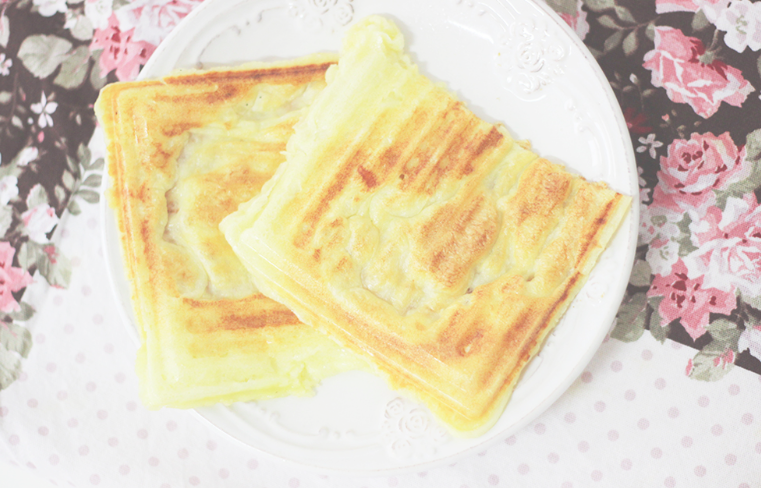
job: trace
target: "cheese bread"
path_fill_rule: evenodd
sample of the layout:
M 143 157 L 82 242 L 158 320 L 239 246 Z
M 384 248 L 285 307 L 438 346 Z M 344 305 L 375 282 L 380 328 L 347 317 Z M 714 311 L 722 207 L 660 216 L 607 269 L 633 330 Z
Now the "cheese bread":
M 108 195 L 118 221 L 126 273 L 131 285 L 134 312 L 142 340 L 137 359 L 141 398 L 147 407 L 192 407 L 210 403 L 308 394 L 323 377 L 362 365 L 362 361 L 310 327 L 301 324 L 286 307 L 260 294 L 217 226 L 223 217 L 236 210 L 239 203 L 255 196 L 284 159 L 283 152 L 295 124 L 325 84 L 325 71 L 336 62 L 336 55 L 316 55 L 283 63 L 254 63 L 231 69 L 177 72 L 160 80 L 120 83 L 104 87 L 96 104 L 97 115 L 106 135 L 111 186 Z
M 345 35 L 338 65 L 327 71 L 328 86 L 315 98 L 287 144 L 286 160 L 259 194 L 223 221 L 220 227 L 263 293 L 288 306 L 302 321 L 318 328 L 367 358 L 387 377 L 393 387 L 411 391 L 455 431 L 477 435 L 492 425 L 503 410 L 523 370 L 571 302 L 627 212 L 631 200 L 598 183 L 589 182 L 540 157 L 513 140 L 504 127 L 480 120 L 449 92 L 420 74 L 403 50 L 403 37 L 392 21 L 371 16 L 352 27 Z

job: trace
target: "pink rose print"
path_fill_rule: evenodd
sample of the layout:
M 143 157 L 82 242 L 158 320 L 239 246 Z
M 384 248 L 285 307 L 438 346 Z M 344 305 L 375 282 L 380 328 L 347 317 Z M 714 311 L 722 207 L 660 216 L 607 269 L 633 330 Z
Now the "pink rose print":
M 668 27 L 655 27 L 655 49 L 645 54 L 643 66 L 652 72 L 651 81 L 654 86 L 665 88 L 668 96 L 673 102 L 689 104 L 697 114 L 705 118 L 712 116 L 723 102 L 740 107 L 750 93 L 756 89 L 742 76 L 741 71 L 717 59 L 708 64 L 701 61 L 701 57 L 706 51 L 704 45 L 699 39 L 685 36 L 679 29 Z
M 143 41 L 153 45 L 158 45 L 184 17 L 188 15 L 202 0 L 135 0 L 116 11 L 120 26 L 123 30 L 134 29 L 133 40 L 138 41 Z
M 660 160 L 661 171 L 658 172 L 659 182 L 653 194 L 653 204 L 679 212 L 703 207 L 706 203 L 711 203 L 714 196 L 713 190 L 720 190 L 726 188 L 728 184 L 739 180 L 747 176 L 750 170 L 750 164 L 746 164 L 745 155 L 745 148 L 738 149 L 728 132 L 717 137 L 711 133 L 701 134 L 693 133 L 689 140 L 677 139 L 669 145 L 667 155 Z
M 12 292 L 20 291 L 33 282 L 31 275 L 24 269 L 12 266 L 15 250 L 8 242 L 0 241 L 0 311 L 8 313 L 20 310 L 20 306 L 13 296 Z
M 656 12 L 660 14 L 672 12 L 696 12 L 701 9 L 710 22 L 714 23 L 723 9 L 725 9 L 731 0 L 656 0 Z
M 100 57 L 101 76 L 106 76 L 111 70 L 116 70 L 116 75 L 119 80 L 132 80 L 137 76 L 140 66 L 145 64 L 157 47 L 147 42 L 133 40 L 134 29 L 122 30 L 119 25 L 116 15 L 112 13 L 107 29 L 96 30 L 90 48 L 91 52 L 102 48 L 103 52 Z
M 47 204 L 41 204 L 24 212 L 21 216 L 22 223 L 24 224 L 24 232 L 32 240 L 39 243 L 47 242 L 47 233 L 51 231 L 59 221 L 54 209 Z
M 648 292 L 648 297 L 664 296 L 658 309 L 663 326 L 676 319 L 680 319 L 681 324 L 694 341 L 703 335 L 709 322 L 709 313 L 729 314 L 736 306 L 736 298 L 734 290 L 725 291 L 705 286 L 704 281 L 704 276 L 699 276 L 693 279 L 689 278 L 686 266 L 680 258 L 673 266 L 671 274 L 667 276 L 655 275 L 654 279 Z
M 723 212 L 717 207 L 709 207 L 701 220 L 692 223 L 690 227 L 694 244 L 699 248 L 684 258 L 690 276 L 706 276 L 705 286 L 719 289 L 729 292 L 737 288 L 747 297 L 761 297 L 761 209 L 753 193 L 749 193 L 743 199 L 729 198 Z
M 589 32 L 590 27 L 587 21 L 587 13 L 582 8 L 583 3 L 582 0 L 577 0 L 577 11 L 575 15 L 564 13 L 559 14 L 562 19 L 572 28 L 579 38 L 583 41 Z

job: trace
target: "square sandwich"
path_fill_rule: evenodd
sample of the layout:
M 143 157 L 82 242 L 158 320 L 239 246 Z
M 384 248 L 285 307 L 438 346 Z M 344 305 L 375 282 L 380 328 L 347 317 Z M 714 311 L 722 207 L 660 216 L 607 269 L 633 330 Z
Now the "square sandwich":
M 127 278 L 130 282 L 135 315 L 142 342 L 137 359 L 141 398 L 147 407 L 191 407 L 211 403 L 308 394 L 323 377 L 361 365 L 358 359 L 315 330 L 299 322 L 286 307 L 260 294 L 217 226 L 223 217 L 236 210 L 239 203 L 254 198 L 283 161 L 286 144 L 306 108 L 324 87 L 326 69 L 336 62 L 336 55 L 320 55 L 279 63 L 252 63 L 237 68 L 178 72 L 159 80 L 111 84 L 102 90 L 95 109 L 106 136 L 111 186 L 108 197 L 117 217 Z
M 328 69 L 328 86 L 315 97 L 287 143 L 286 160 L 260 193 L 223 221 L 220 227 L 262 293 L 289 307 L 300 318 L 371 361 L 393 386 L 412 392 L 455 431 L 477 435 L 492 425 L 502 412 L 523 370 L 568 307 L 628 211 L 630 198 L 612 191 L 604 183 L 591 183 L 534 154 L 502 127 L 480 120 L 449 92 L 425 77 L 403 52 L 403 36 L 393 23 L 381 17 L 369 17 L 346 32 L 338 65 Z

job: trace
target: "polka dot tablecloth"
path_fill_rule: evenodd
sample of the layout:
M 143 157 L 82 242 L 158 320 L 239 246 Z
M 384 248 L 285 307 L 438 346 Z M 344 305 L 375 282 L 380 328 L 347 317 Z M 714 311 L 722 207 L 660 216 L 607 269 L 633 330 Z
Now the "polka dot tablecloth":
M 568 487 L 602 486 L 621 487 L 761 487 L 761 378 L 750 372 L 737 368 L 725 382 L 699 383 L 683 374 L 673 374 L 694 352 L 672 340 L 662 344 L 649 337 L 632 344 L 608 339 L 580 377 L 557 403 L 530 425 L 477 454 L 428 471 L 383 478 L 326 477 L 276 459 L 232 440 L 191 412 L 178 410 L 147 411 L 140 404 L 133 367 L 136 347 L 119 318 L 106 276 L 97 209 L 89 206 L 79 216 L 67 216 L 57 237 L 61 248 L 72 260 L 73 273 L 69 289 L 55 289 L 38 280 L 27 290 L 28 298 L 40 311 L 28 325 L 35 343 L 20 379 L 0 395 L 0 460 L 23 466 L 60 486 L 150 487 L 163 488 L 188 486 L 297 488 L 318 487 L 464 487 L 515 486 Z

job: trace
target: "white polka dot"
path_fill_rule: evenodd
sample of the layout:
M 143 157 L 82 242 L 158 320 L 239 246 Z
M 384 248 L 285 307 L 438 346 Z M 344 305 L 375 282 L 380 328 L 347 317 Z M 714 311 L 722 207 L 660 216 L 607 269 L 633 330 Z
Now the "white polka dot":
M 700 465 L 694 468 L 694 474 L 699 477 L 703 477 L 706 473 L 706 469 L 704 466 Z
M 723 432 L 723 428 L 721 425 L 717 424 L 715 424 L 715 425 L 711 427 L 711 433 L 716 436 L 720 436 Z
M 736 464 L 737 460 L 737 456 L 733 454 L 729 454 L 725 456 L 725 463 L 730 466 L 732 466 Z
M 612 441 L 614 441 L 618 440 L 618 431 L 616 430 L 610 430 L 612 431 L 608 432 L 608 439 Z
M 674 407 L 671 407 L 668 411 L 668 416 L 671 418 L 676 418 L 678 417 L 680 413 L 678 408 Z
M 595 403 L 594 408 L 597 412 L 602 412 L 606 409 L 606 405 L 605 402 L 601 401 L 599 401 Z
M 628 471 L 629 470 L 632 468 L 633 464 L 631 460 L 627 458 L 628 459 L 623 459 L 621 462 L 621 468 Z
M 649 427 L 650 423 L 647 419 L 643 418 L 638 421 L 637 425 L 641 430 L 645 430 Z
M 545 424 L 541 423 L 539 423 L 535 425 L 534 428 L 535 433 L 541 435 L 545 433 L 546 432 L 546 428 Z
M 499 482 L 499 478 L 497 475 L 493 474 L 490 474 L 488 478 L 488 483 L 492 485 L 497 485 Z
M 247 463 L 247 467 L 252 470 L 257 469 L 257 468 L 259 464 L 257 460 L 255 459 L 249 459 Z
M 100 410 L 97 412 L 97 416 L 100 420 L 104 420 L 108 418 L 108 412 L 105 410 Z
M 38 432 L 41 436 L 46 436 L 49 434 L 49 430 L 47 427 L 43 426 L 41 427 L 39 427 Z
M 38 401 L 35 399 L 31 399 L 27 401 L 27 406 L 31 408 L 36 408 L 38 405 Z
M 191 476 L 188 481 L 191 485 L 196 486 L 200 484 L 200 480 L 198 477 L 194 476 Z
M 698 405 L 701 407 L 706 407 L 709 405 L 710 401 L 708 397 L 706 396 L 702 396 L 698 398 Z
M 189 452 L 184 448 L 183 448 L 178 451 L 178 457 L 181 459 L 187 459 L 189 455 Z
M 528 473 L 530 470 L 529 466 L 526 464 L 524 463 L 518 466 L 518 470 L 519 474 L 524 475 L 528 474 Z
M 221 469 L 220 469 L 218 473 L 221 479 L 226 479 L 228 478 L 230 474 L 229 470 L 223 468 Z
M 513 445 L 516 444 L 517 439 L 516 438 L 514 435 L 509 437 L 505 440 L 505 443 L 509 445 Z
M 729 386 L 728 390 L 729 394 L 735 396 L 739 394 L 740 393 L 740 389 L 739 385 L 735 384 L 733 384 Z
M 141 439 L 146 439 L 148 436 L 148 431 L 145 429 L 139 429 L 137 432 L 137 437 Z
M 81 456 L 85 456 L 89 454 L 89 447 L 85 445 L 83 445 L 79 447 L 78 452 Z
M 585 383 L 589 383 L 593 381 L 593 377 L 592 373 L 588 371 L 584 371 L 581 376 L 581 381 Z
M 641 355 L 642 359 L 647 360 L 648 360 L 652 359 L 653 355 L 652 351 L 648 350 L 650 349 L 646 349 L 642 351 Z
M 591 477 L 593 481 L 598 482 L 602 480 L 603 476 L 602 472 L 598 470 L 596 470 L 591 473 Z
M 586 441 L 581 441 L 578 445 L 577 447 L 579 451 L 583 453 L 588 451 L 590 447 L 588 442 Z
M 130 466 L 124 464 L 119 467 L 119 472 L 121 475 L 125 475 L 129 474 L 130 470 Z
M 683 447 L 687 448 L 691 447 L 693 443 L 693 439 L 689 436 L 686 436 L 682 438 L 681 443 Z
M 653 457 L 655 459 L 659 459 L 662 457 L 663 453 L 663 451 L 659 448 L 656 447 L 651 450 L 651 457 Z
M 213 451 L 214 450 L 217 448 L 217 443 L 211 440 L 207 442 L 207 447 L 208 449 Z
M 548 462 L 549 462 L 553 464 L 557 463 L 559 460 L 559 456 L 557 453 L 553 452 L 548 455 Z
M 636 394 L 635 391 L 630 389 L 625 392 L 624 396 L 627 401 L 632 401 L 636 398 Z
M 667 488 L 674 488 L 676 485 L 676 481 L 674 477 L 670 476 L 664 480 L 664 486 Z
M 654 384 L 655 388 L 661 390 L 665 388 L 666 386 L 666 382 L 664 378 L 657 378 Z
M 567 423 L 574 423 L 576 419 L 576 415 L 572 412 L 569 412 L 565 414 L 564 419 Z
M 749 425 L 753 423 L 754 417 L 752 413 L 749 412 L 744 414 L 741 418 L 741 422 L 746 425 Z
M 155 467 L 158 466 L 159 462 L 159 460 L 157 457 L 153 456 L 148 459 L 148 463 L 151 467 Z
M 623 366 L 621 362 L 621 361 L 616 360 L 612 362 L 610 366 L 612 371 L 616 372 L 620 372 L 622 370 Z

